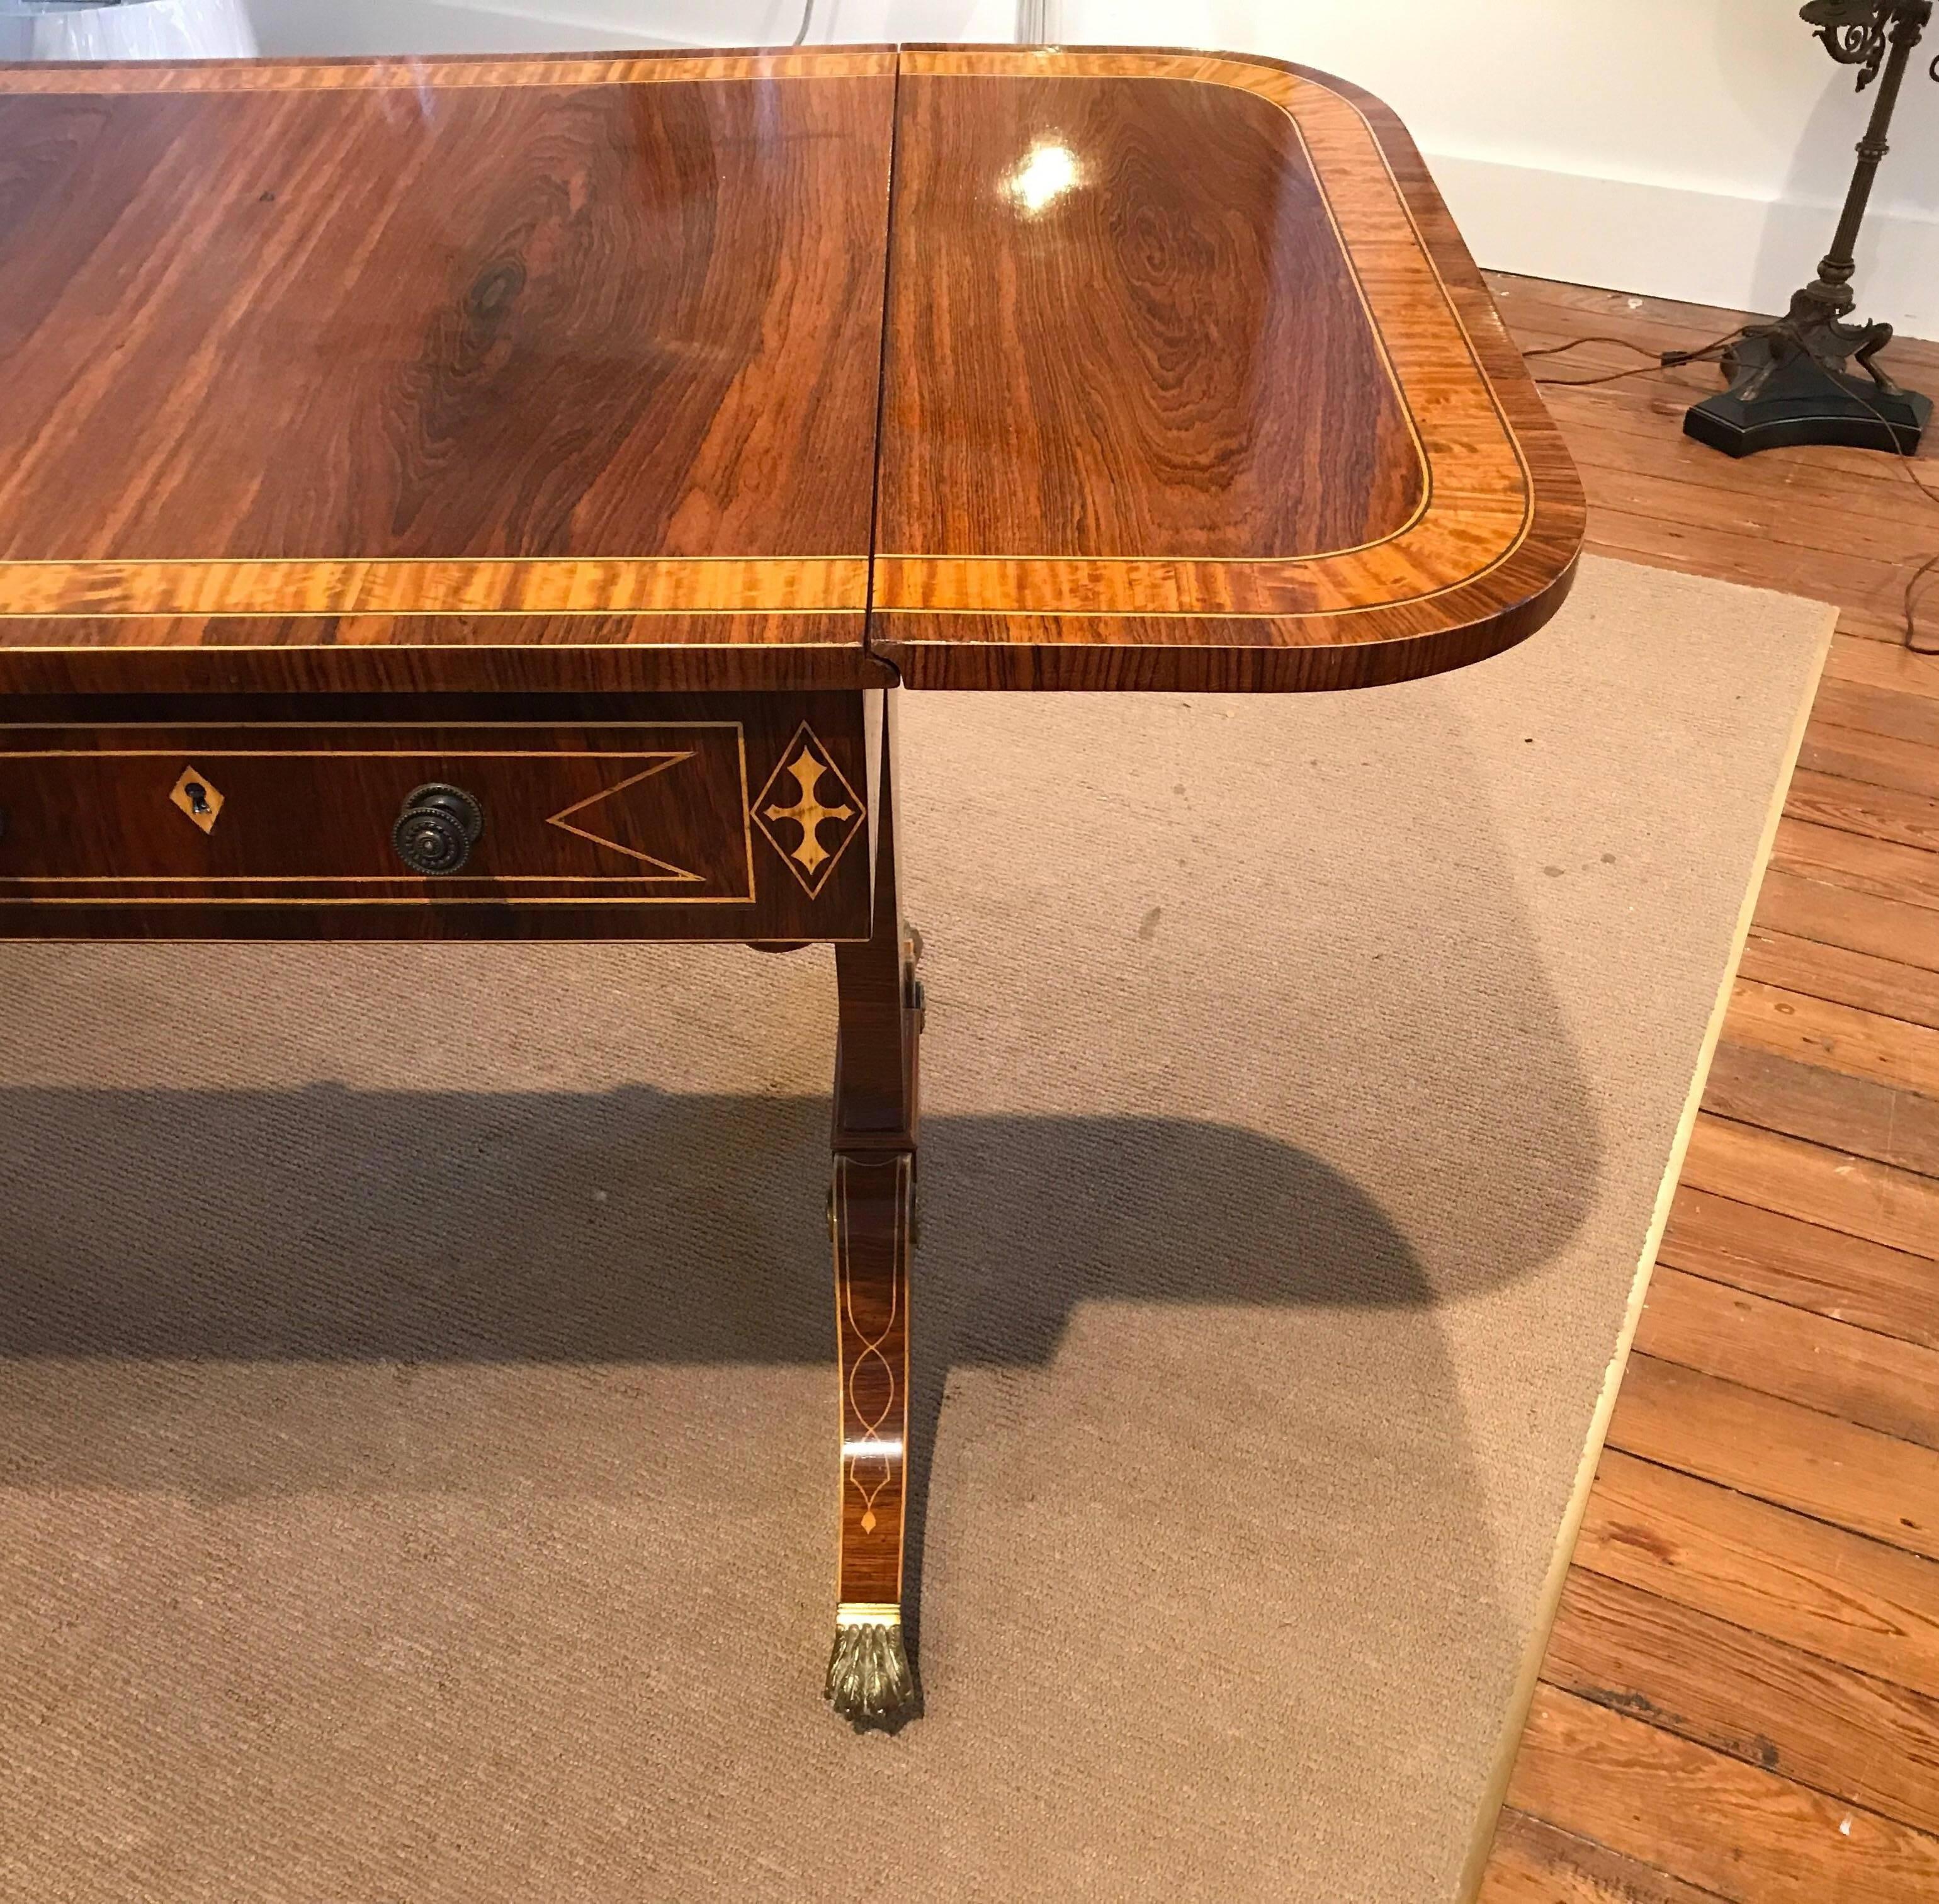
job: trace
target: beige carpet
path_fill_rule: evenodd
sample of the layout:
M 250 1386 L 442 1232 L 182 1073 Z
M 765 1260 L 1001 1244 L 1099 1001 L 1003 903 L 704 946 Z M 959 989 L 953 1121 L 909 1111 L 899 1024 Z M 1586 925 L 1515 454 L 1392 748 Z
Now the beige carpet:
M 825 950 L 775 960 L 738 949 L 0 949 L 0 1896 L 131 1904 L 498 1904 L 498 1900 L 1211 1899 L 1424 1904 L 1450 1897 L 1486 1811 L 1552 1560 L 1830 611 L 1793 600 L 1592 562 L 1565 617 L 1524 649 L 1440 682 L 1309 699 L 906 697 L 911 876 L 931 1005 L 915 1384 L 930 1464 L 919 1576 L 926 1718 L 893 1738 L 847 1732 L 818 1697 L 833 1595 L 834 1378 L 822 1205 L 833 974 Z

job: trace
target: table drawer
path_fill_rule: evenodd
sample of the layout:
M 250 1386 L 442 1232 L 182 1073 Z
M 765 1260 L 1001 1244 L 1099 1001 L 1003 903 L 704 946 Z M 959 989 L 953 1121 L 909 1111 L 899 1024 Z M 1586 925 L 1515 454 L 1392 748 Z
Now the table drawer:
M 114 936 L 96 922 L 117 908 L 142 914 L 142 934 L 249 936 L 251 910 L 305 917 L 259 927 L 278 936 L 604 936 L 747 939 L 866 937 L 869 888 L 868 778 L 859 696 L 753 699 L 741 717 L 551 724 L 490 723 L 94 724 L 0 729 L 0 934 L 65 937 L 61 917 L 87 916 L 86 936 Z

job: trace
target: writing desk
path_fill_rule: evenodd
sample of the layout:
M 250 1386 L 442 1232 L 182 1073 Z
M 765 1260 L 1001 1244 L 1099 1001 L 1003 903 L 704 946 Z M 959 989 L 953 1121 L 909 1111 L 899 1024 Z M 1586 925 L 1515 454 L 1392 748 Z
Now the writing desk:
M 0 68 L 0 934 L 16 938 L 619 938 L 835 945 L 839 999 L 830 1200 L 841 1381 L 838 1616 L 828 1694 L 849 1717 L 893 1723 L 916 1697 L 901 1626 L 909 1311 L 921 996 L 897 889 L 891 688 L 1297 690 L 1377 687 L 1476 661 L 1539 627 L 1567 592 L 1583 525 L 1572 468 L 1412 145 L 1390 112 L 1353 87 L 1267 59 L 1171 52 L 909 47 L 775 53 Z

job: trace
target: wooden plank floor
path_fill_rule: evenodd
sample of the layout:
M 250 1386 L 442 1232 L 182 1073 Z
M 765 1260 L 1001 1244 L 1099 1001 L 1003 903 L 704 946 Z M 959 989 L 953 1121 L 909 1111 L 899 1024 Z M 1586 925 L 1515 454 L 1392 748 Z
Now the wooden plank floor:
M 1843 611 L 1516 1766 L 1481 1896 L 1496 1904 L 1939 1904 L 1939 662 L 1902 647 L 1904 588 L 1915 566 L 1939 548 L 1939 513 L 1890 456 L 1835 449 L 1775 452 L 1736 463 L 1680 435 L 1683 408 L 1718 385 L 1709 365 L 1578 390 L 1544 390 L 1580 462 L 1590 499 L 1590 547 L 1609 555 L 1819 598 Z M 1661 351 L 1707 342 L 1740 322 L 1740 314 L 1502 276 L 1493 285 L 1524 349 L 1600 332 Z M 1587 377 L 1641 360 L 1601 345 L 1535 364 L 1541 375 Z M 1939 393 L 1939 344 L 1900 343 L 1887 356 L 1904 382 Z M 1921 472 L 1939 487 L 1939 442 Z

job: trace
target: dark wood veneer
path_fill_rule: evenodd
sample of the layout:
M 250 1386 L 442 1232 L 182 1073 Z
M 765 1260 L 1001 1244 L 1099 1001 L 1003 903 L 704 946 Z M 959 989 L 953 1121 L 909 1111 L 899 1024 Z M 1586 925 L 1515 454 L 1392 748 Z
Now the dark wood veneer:
M 1401 680 L 1480 659 L 1539 626 L 1566 592 L 1582 520 L 1574 472 L 1411 142 L 1390 112 L 1355 87 L 1268 59 L 1158 50 L 909 48 L 760 55 L 0 69 L 0 691 L 535 691 L 914 687 L 1316 689 Z
M 0 937 L 842 940 L 869 937 L 871 908 L 865 697 L 840 693 L 513 701 L 348 702 L 9 702 L 0 744 Z M 427 782 L 455 784 L 481 802 L 486 824 L 469 861 L 458 873 L 423 878 L 400 861 L 390 836 L 408 794 Z M 801 822 L 769 817 L 797 805 L 800 787 L 787 768 L 805 750 L 824 764 L 820 804 L 831 812 L 804 867 Z M 221 804 L 204 829 L 172 797 L 190 773 Z
M 1156 78 L 1060 77 L 1048 73 L 909 76 L 900 87 L 878 549 L 896 554 L 1247 558 L 1349 548 L 1398 532 L 1425 502 L 1426 468 L 1293 121 L 1268 100 L 1229 89 Z
M 863 653 L 894 56 L 886 53 L 592 62 L 0 69 L 0 688 L 40 690 L 866 685 L 885 678 Z M 571 649 L 555 672 L 523 663 L 533 646 Z
M 902 53 L 881 501 L 875 569 L 871 645 L 916 687 L 1306 689 L 1364 686 L 1434 672 L 1495 653 L 1541 626 L 1566 596 L 1582 531 L 1581 496 L 1571 466 L 1414 147 L 1390 112 L 1363 92 L 1307 70 L 1260 58 L 1147 50 L 907 48 Z M 1302 391 L 1259 374 L 1248 411 L 1187 352 L 1171 361 L 1160 345 L 1183 338 L 1243 354 L 1255 338 L 1307 352 L 1317 370 Z M 1229 175 L 1240 201 L 1277 152 L 1277 224 L 1228 254 L 1170 222 L 1181 205 L 1216 203 Z M 1289 482 L 1276 519 L 1251 500 L 1251 479 L 1287 463 L 1288 437 L 1334 501 Z M 1063 147 L 1070 189 L 1036 210 L 1015 202 L 1037 151 Z M 1152 182 L 1151 125 L 1190 116 L 1208 129 L 1171 155 L 1177 179 Z M 1035 544 L 994 547 L 1015 527 L 989 491 L 1013 479 L 1040 508 Z M 1228 541 L 1213 553 L 1176 504 L 1196 485 L 1201 507 L 1229 497 Z M 1429 473 L 1419 513 L 1396 526 L 1396 507 L 1423 452 Z M 1055 431 L 1000 419 L 1046 400 L 1058 419 Z M 1189 109 L 1137 108 L 1168 88 L 1194 96 Z M 1094 374 L 1094 340 L 1116 337 L 1110 376 Z M 960 413 L 987 423 L 952 443 L 944 419 Z M 1395 390 L 1413 425 L 1403 437 L 1381 406 Z M 1356 326 L 1338 275 L 1349 266 L 1362 311 Z M 951 154 L 952 168 L 925 169 L 932 147 Z M 1369 375 L 1371 338 L 1391 376 Z M 1344 526 L 1358 510 L 1363 547 Z

